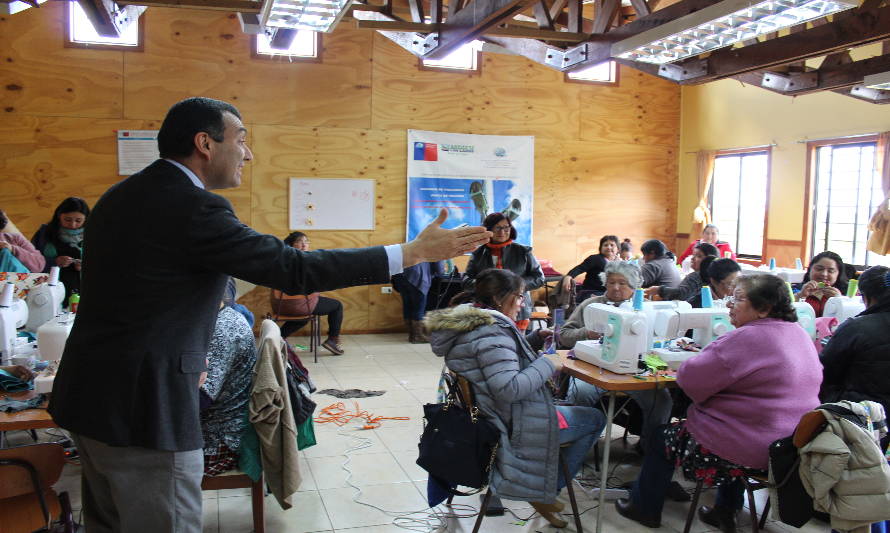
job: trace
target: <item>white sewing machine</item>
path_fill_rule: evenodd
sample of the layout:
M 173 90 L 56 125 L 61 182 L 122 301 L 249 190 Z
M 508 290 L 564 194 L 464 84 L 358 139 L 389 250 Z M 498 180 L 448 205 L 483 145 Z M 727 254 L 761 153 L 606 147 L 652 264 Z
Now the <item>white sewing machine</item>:
M 11 361 L 13 348 L 17 334 L 17 329 L 25 325 L 28 318 L 28 308 L 26 303 L 22 300 L 14 297 L 14 283 L 5 282 L 0 293 L 0 364 L 5 365 L 10 365 Z
M 816 328 L 816 319 L 815 312 L 811 305 L 805 302 L 793 302 L 793 305 L 797 314 L 798 322 L 808 334 L 811 339 L 815 340 L 817 335 Z
M 26 300 L 29 312 L 26 324 L 26 330 L 36 333 L 39 327 L 60 313 L 63 303 L 65 292 L 64 284 L 59 281 L 59 267 L 55 266 L 50 269 L 48 281 L 33 288 L 29 293 Z
M 584 321 L 586 329 L 602 333 L 602 339 L 596 340 L 579 341 L 575 344 L 574 353 L 577 358 L 616 373 L 637 373 L 640 354 L 648 351 L 648 330 L 645 312 L 618 308 L 611 305 L 595 303 L 584 309 Z
M 655 325 L 657 313 L 663 310 L 692 309 L 692 307 L 687 301 L 643 301 L 640 311 L 646 315 L 647 329 L 647 349 L 658 348 L 662 347 L 670 338 L 661 337 L 655 334 Z M 619 307 L 630 311 L 634 310 L 632 301 L 627 301 L 622 303 Z
M 866 309 L 861 297 L 838 296 L 827 299 L 823 312 L 823 317 L 835 317 L 839 325 L 849 318 L 854 317 Z
M 72 329 L 74 321 L 75 315 L 70 313 L 63 313 L 47 322 L 40 327 L 37 332 L 37 346 L 41 359 L 52 361 L 57 361 L 61 359 L 67 339 Z
M 786 281 L 794 284 L 802 282 L 806 273 L 805 269 L 778 267 L 772 270 L 766 265 L 761 265 L 757 267 L 743 263 L 739 263 L 743 274 L 760 273 L 767 273 L 775 275 Z

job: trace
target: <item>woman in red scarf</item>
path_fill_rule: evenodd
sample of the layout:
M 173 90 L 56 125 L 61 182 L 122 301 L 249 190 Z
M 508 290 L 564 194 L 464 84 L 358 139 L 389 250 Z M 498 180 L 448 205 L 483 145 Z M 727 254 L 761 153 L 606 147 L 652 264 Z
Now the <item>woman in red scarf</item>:
M 527 328 L 532 308 L 532 301 L 529 291 L 534 290 L 543 286 L 544 276 L 541 267 L 533 255 L 530 247 L 515 243 L 516 230 L 512 225 L 510 219 L 501 213 L 492 213 L 487 216 L 483 222 L 486 229 L 493 233 L 490 242 L 476 249 L 472 254 L 466 269 L 467 278 L 464 283 L 466 287 L 471 287 L 478 275 L 483 271 L 490 268 L 499 268 L 509 270 L 522 277 L 526 290 L 522 306 L 516 320 L 517 328 L 522 331 Z

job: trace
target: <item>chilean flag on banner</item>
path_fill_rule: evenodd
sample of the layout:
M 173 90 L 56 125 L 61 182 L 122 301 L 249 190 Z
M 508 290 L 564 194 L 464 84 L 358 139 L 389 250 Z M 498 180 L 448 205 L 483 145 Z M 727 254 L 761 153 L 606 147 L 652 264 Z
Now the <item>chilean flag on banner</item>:
M 437 144 L 433 143 L 417 142 L 414 145 L 414 161 L 437 161 Z

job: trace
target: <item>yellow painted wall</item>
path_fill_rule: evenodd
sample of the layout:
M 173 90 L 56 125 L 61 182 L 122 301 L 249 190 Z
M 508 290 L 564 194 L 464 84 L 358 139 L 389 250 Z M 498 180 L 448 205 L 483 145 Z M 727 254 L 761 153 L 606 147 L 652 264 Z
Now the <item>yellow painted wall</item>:
M 481 71 L 471 75 L 418 70 L 416 58 L 375 32 L 354 29 L 348 21 L 324 37 L 321 64 L 251 59 L 249 40 L 233 15 L 213 11 L 149 8 L 143 16 L 146 24 L 144 53 L 63 48 L 64 2 L 47 2 L 40 7 L 0 19 L 0 204 L 26 235 L 31 235 L 64 197 L 78 194 L 93 204 L 104 190 L 117 181 L 115 129 L 156 129 L 170 105 L 184 97 L 200 95 L 232 101 L 242 112 L 256 159 L 245 168 L 243 186 L 222 193 L 232 200 L 239 218 L 259 230 L 282 237 L 287 234 L 287 181 L 289 177 L 365 177 L 377 179 L 377 229 L 369 232 L 310 232 L 313 247 L 363 246 L 399 242 L 404 238 L 406 190 L 406 129 L 535 136 L 534 244 L 536 256 L 552 260 L 563 273 L 579 262 L 604 233 L 613 233 L 637 242 L 653 237 L 672 242 L 676 205 L 680 94 L 678 86 L 623 67 L 619 87 L 565 83 L 562 74 L 518 56 L 484 54 Z M 359 287 L 336 292 L 345 303 L 346 331 L 382 330 L 401 327 L 401 306 L 397 295 L 382 295 L 377 287 Z M 256 297 L 255 308 L 263 305 L 263 296 Z
M 698 86 L 683 87 L 682 96 L 679 200 L 677 214 L 677 233 L 688 233 L 691 227 L 692 211 L 697 203 L 696 188 L 696 156 L 693 152 L 704 149 L 728 149 L 776 143 L 772 155 L 768 239 L 800 241 L 802 237 L 806 172 L 806 144 L 797 141 L 881 132 L 890 129 L 890 106 L 873 104 L 830 92 L 825 92 L 793 98 L 777 94 L 755 86 L 746 86 L 735 80 L 724 80 Z

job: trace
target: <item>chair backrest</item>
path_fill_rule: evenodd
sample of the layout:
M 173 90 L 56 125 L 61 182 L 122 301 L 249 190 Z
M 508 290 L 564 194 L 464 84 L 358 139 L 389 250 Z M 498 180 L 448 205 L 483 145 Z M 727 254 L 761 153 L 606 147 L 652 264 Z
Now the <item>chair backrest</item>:
M 283 319 L 304 318 L 311 315 L 318 301 L 318 293 L 306 295 L 290 295 L 274 289 L 270 291 L 270 303 L 274 319 Z
M 47 489 L 57 482 L 64 466 L 64 451 L 61 445 L 54 443 L 43 443 L 4 449 L 0 449 L 0 499 L 10 498 L 36 492 L 30 473 L 27 469 L 17 465 L 4 463 L 8 461 L 23 462 L 29 464 L 36 470 L 43 489 Z

